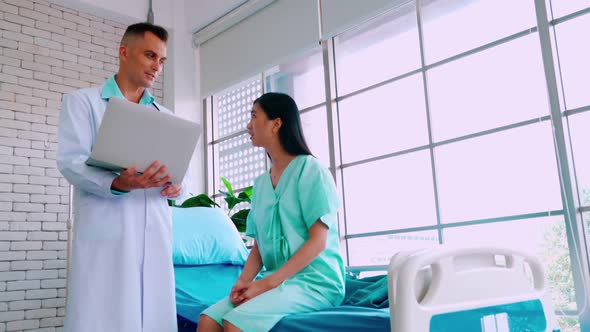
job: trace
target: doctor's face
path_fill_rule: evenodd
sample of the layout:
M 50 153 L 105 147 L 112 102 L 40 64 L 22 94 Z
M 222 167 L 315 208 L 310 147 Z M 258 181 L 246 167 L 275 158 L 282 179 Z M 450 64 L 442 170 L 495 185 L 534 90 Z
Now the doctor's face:
M 125 71 L 130 80 L 137 86 L 145 88 L 151 88 L 159 75 L 162 71 L 166 58 L 166 43 L 158 38 L 156 35 L 148 31 L 144 33 L 143 38 L 139 37 L 131 40 L 127 43 L 121 46 L 119 52 L 121 60 L 121 69 Z
M 259 104 L 255 103 L 251 111 L 251 118 L 247 125 L 247 129 L 250 136 L 251 141 L 254 146 L 266 148 L 269 144 L 275 140 L 278 140 L 278 128 L 276 125 L 277 118 L 273 120 L 269 119 L 265 111 L 261 108 Z

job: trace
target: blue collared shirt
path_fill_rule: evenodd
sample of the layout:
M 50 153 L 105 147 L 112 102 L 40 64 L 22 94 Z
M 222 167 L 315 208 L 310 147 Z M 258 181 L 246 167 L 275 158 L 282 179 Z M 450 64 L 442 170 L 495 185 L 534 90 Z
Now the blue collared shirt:
M 106 100 L 110 99 L 112 96 L 117 97 L 121 99 L 126 99 L 119 88 L 115 79 L 115 75 L 114 75 L 107 79 L 102 90 L 101 97 Z M 139 104 L 143 105 L 148 106 L 154 103 L 155 99 L 148 89 L 145 89 L 143 94 L 139 102 Z

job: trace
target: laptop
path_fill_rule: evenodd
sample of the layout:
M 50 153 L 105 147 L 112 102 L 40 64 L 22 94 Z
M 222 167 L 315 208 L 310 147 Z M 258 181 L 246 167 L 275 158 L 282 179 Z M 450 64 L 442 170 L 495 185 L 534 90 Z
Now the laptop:
M 171 182 L 180 184 L 187 170 L 197 142 L 202 130 L 199 124 L 159 111 L 155 108 L 134 103 L 118 98 L 110 98 L 94 145 L 86 164 L 114 171 L 120 171 L 136 164 L 139 173 L 145 171 L 153 161 L 158 161 L 168 167 L 168 173 L 172 177 Z

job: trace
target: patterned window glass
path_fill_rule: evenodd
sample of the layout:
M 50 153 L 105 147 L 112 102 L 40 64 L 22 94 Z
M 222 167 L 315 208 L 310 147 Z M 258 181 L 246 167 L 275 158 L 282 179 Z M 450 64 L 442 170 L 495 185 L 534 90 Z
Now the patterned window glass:
M 219 143 L 219 177 L 216 182 L 218 187 L 225 191 L 221 177 L 227 178 L 235 190 L 252 185 L 255 178 L 265 171 L 265 155 L 263 149 L 252 146 L 247 133 Z
M 217 194 L 221 190 L 226 190 L 221 178 L 224 177 L 229 180 L 234 190 L 238 190 L 252 185 L 255 178 L 266 170 L 265 150 L 252 146 L 245 126 L 249 121 L 253 101 L 262 94 L 262 80 L 257 76 L 234 86 L 213 96 L 212 117 L 213 136 L 212 147 L 213 172 L 213 181 L 212 193 Z

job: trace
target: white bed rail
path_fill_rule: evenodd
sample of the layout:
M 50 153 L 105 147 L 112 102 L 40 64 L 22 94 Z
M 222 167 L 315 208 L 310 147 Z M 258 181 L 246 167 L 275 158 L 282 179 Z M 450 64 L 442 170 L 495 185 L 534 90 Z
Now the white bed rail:
M 551 332 L 556 325 L 553 310 L 542 264 L 535 256 L 516 250 L 497 247 L 457 247 L 442 246 L 430 249 L 410 252 L 400 252 L 392 257 L 388 271 L 389 294 L 391 315 L 391 332 L 429 332 L 430 319 L 435 315 L 537 299 L 541 301 L 547 322 L 547 330 Z

